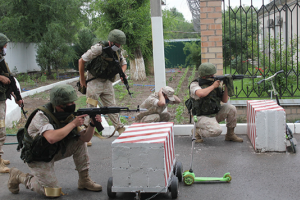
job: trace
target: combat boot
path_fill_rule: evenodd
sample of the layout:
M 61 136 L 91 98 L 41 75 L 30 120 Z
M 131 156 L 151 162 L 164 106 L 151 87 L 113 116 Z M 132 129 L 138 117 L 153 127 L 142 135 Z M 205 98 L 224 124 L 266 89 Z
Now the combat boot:
M 79 172 L 78 189 L 86 189 L 92 191 L 102 191 L 102 187 L 101 185 L 94 182 L 90 179 L 88 172 L 88 170 L 84 170 L 84 171 Z
M 196 138 L 195 142 L 198 143 L 203 143 L 204 140 L 202 138 L 199 133 L 200 131 L 200 129 L 198 128 L 196 128 L 195 137 Z M 192 135 L 193 133 L 193 128 L 191 131 Z
M 27 178 L 31 177 L 30 176 L 27 172 L 27 174 L 22 173 L 21 171 L 16 168 L 11 168 L 10 173 L 10 174 L 8 182 L 8 189 L 14 194 L 20 193 L 19 192 L 19 185 L 20 183 L 25 184 Z
M 10 169 L 10 168 L 7 167 L 4 160 L 1 158 L 1 155 L 0 158 L 0 173 L 9 173 Z
M 7 160 L 2 159 L 2 160 L 5 165 L 9 165 L 11 163 L 9 162 L 11 161 Z M 1 157 L 1 156 L 0 155 L 0 157 Z
M 234 126 L 233 128 L 229 127 L 227 127 L 227 132 L 225 136 L 225 141 L 241 142 L 243 142 L 243 139 L 237 136 L 234 132 Z
M 123 127 L 118 128 L 117 130 L 120 136 L 125 130 L 125 128 Z

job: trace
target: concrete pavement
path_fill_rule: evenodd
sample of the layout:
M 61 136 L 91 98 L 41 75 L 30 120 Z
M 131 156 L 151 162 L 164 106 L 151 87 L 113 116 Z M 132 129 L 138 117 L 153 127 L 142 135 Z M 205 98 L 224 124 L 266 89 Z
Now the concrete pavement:
M 300 199 L 300 175 L 299 170 L 300 166 L 300 148 L 297 149 L 299 153 L 295 154 L 270 152 L 264 153 L 255 153 L 247 135 L 238 135 L 244 139 L 244 143 L 234 143 L 224 141 L 224 135 L 214 138 L 207 138 L 204 143 L 195 145 L 194 152 L 193 170 L 197 177 L 222 177 L 226 172 L 230 172 L 233 180 L 229 183 L 208 183 L 194 184 L 191 186 L 186 186 L 182 183 L 179 184 L 179 200 L 217 199 L 246 200 L 264 200 L 268 199 L 277 200 L 281 199 L 296 200 Z M 111 174 L 111 143 L 115 138 L 103 140 L 93 137 L 93 146 L 88 148 L 91 161 L 90 175 L 95 182 L 100 183 L 103 187 L 103 192 L 94 192 L 78 190 L 77 187 L 78 176 L 72 158 L 68 158 L 59 162 L 55 163 L 55 171 L 62 190 L 66 195 L 59 198 L 65 200 L 77 199 L 88 200 L 104 200 L 109 199 L 106 191 L 107 181 Z M 26 189 L 24 185 L 20 185 L 20 194 L 12 194 L 7 188 L 7 181 L 10 174 L 0 174 L 0 199 L 21 200 L 25 200 L 47 199 L 47 198 L 32 191 Z M 190 166 L 191 144 L 191 136 L 175 136 L 175 150 L 176 158 L 183 163 L 183 169 L 188 170 Z M 19 158 L 20 153 L 16 151 L 16 145 L 4 145 L 5 156 L 2 158 L 11 160 L 9 167 L 16 167 L 26 173 L 30 172 L 26 164 Z M 135 194 L 131 193 L 117 193 L 115 200 L 134 199 Z M 170 193 L 157 195 L 154 200 L 171 199 Z M 16 142 L 16 138 L 9 136 L 6 142 Z M 147 199 L 154 194 L 142 194 L 142 199 Z M 296 139 L 300 142 L 300 135 L 296 134 Z

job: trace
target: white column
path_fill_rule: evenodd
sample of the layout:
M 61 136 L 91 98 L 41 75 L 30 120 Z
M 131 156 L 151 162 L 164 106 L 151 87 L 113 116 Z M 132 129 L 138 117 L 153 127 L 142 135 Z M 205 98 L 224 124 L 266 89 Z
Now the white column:
M 155 87 L 155 91 L 158 92 L 162 87 L 166 86 L 165 67 L 164 43 L 163 32 L 162 12 L 161 7 L 161 0 L 150 0 L 151 10 L 152 35 L 153 43 L 153 59 L 154 69 Z

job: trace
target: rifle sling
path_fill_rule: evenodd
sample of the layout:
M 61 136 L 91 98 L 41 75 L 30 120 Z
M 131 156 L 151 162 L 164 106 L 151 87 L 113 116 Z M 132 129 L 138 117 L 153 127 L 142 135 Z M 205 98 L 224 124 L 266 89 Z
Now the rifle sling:
M 86 80 L 86 84 L 87 83 L 97 78 L 98 77 L 96 77 Z
M 116 128 L 114 131 L 110 136 L 106 137 L 102 136 L 97 132 L 95 130 L 94 134 L 95 136 L 101 139 L 108 139 L 112 137 L 113 137 L 116 131 Z

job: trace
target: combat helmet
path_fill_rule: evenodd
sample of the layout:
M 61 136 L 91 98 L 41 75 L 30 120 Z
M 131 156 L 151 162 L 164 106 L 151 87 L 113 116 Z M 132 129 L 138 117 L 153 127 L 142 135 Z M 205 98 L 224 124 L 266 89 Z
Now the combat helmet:
M 214 64 L 210 63 L 202 63 L 199 67 L 198 69 L 199 77 L 202 77 L 215 74 L 216 72 L 216 68 Z
M 78 98 L 75 89 L 70 85 L 59 85 L 54 87 L 53 87 L 51 91 L 50 92 L 50 101 L 53 106 L 62 105 L 76 101 Z
M 122 44 L 120 45 L 126 44 L 126 36 L 124 32 L 120 30 L 116 29 L 115 29 L 111 31 L 110 32 L 108 36 L 108 40 L 115 43 Z
M 10 41 L 7 36 L 2 33 L 0 33 L 0 48 L 4 47 L 4 45 Z

